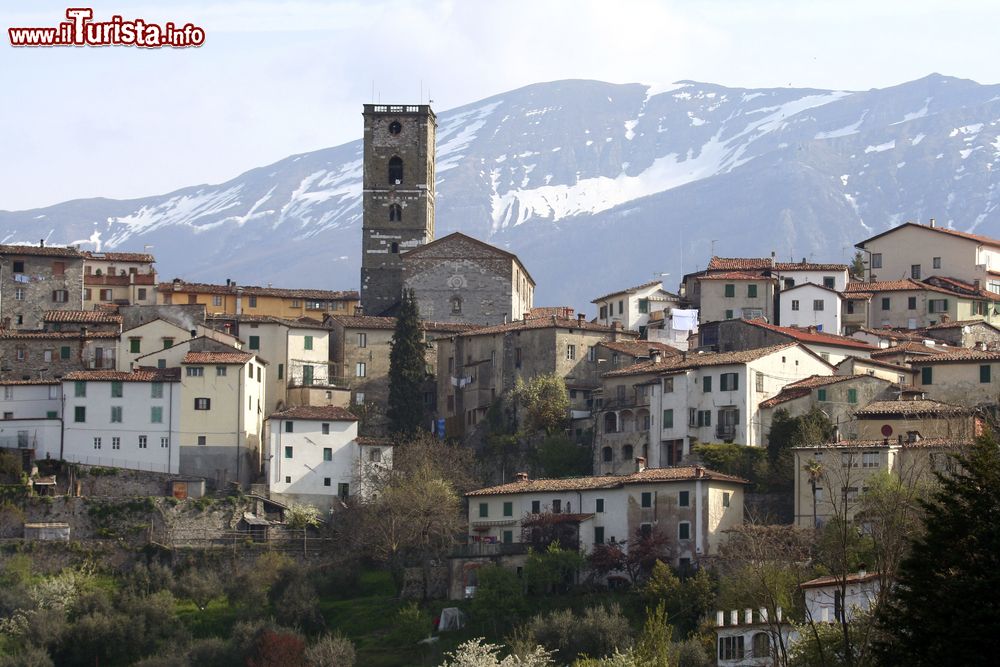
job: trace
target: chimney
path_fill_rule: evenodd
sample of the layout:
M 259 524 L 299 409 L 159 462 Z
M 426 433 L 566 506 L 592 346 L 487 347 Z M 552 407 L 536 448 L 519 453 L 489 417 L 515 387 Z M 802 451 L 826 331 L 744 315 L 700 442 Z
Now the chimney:
M 935 218 L 930 218 L 929 221 L 929 227 L 933 228 L 937 225 L 936 224 Z
M 39 246 L 40 247 L 44 247 L 45 242 L 43 237 L 43 239 L 40 239 Z
M 986 351 L 987 349 L 987 343 L 984 341 L 978 341 L 976 344 L 976 349 L 980 350 L 981 351 Z
M 585 315 L 582 313 L 577 314 L 578 324 L 582 325 L 585 321 Z
M 643 457 L 635 457 L 635 468 L 637 473 L 643 472 L 646 468 L 646 459 Z
M 650 349 L 650 357 L 652 362 L 657 364 L 662 361 L 662 351 L 658 349 Z
M 940 321 L 943 324 L 950 322 L 950 318 L 951 317 L 946 314 L 942 314 Z
M 530 479 L 527 472 L 518 472 L 515 476 L 515 482 L 526 482 Z
M 803 257 L 801 263 L 804 264 L 806 263 L 806 259 L 807 258 Z
M 192 338 L 196 338 L 197 336 L 197 331 L 196 329 L 192 329 L 189 331 L 191 339 Z
M 695 466 L 695 471 L 694 471 L 696 479 L 697 478 L 703 478 L 705 470 L 702 466 Z
M 623 328 L 621 321 L 614 321 L 612 324 L 612 341 L 615 342 L 619 340 L 619 333 Z

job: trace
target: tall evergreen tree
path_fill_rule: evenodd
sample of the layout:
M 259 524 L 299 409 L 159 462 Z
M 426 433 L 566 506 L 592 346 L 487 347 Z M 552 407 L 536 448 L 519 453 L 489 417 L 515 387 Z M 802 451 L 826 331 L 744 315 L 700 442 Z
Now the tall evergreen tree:
M 939 475 L 940 486 L 928 501 L 923 502 L 925 533 L 913 543 L 911 554 L 902 563 L 896 585 L 880 624 L 884 637 L 877 647 L 884 664 L 922 666 L 987 664 L 995 651 L 997 620 L 1000 616 L 997 592 L 1000 588 L 1000 477 L 1000 446 L 992 434 L 979 439 L 966 455 L 957 456 L 955 473 Z
M 425 344 L 422 339 L 418 309 L 412 291 L 405 291 L 395 325 L 390 356 L 388 410 L 389 429 L 395 433 L 412 434 L 425 425 L 425 412 L 422 393 L 422 385 L 425 379 Z

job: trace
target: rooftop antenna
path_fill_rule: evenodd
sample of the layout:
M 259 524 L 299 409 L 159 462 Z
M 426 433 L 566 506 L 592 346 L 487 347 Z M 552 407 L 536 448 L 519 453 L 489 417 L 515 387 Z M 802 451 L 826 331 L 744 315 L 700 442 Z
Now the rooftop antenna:
M 420 95 L 419 99 L 421 105 L 423 102 L 423 84 L 422 79 L 420 79 Z
M 710 242 L 711 246 L 711 256 L 715 256 L 715 254 L 714 247 L 717 241 L 716 239 L 712 239 Z
M 372 82 L 371 95 L 371 101 L 373 105 L 375 101 L 375 83 L 373 78 Z

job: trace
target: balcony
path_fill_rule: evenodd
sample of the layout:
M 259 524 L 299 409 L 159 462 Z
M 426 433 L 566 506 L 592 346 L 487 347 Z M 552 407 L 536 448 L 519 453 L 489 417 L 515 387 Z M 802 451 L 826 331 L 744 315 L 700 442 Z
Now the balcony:
M 731 440 L 735 439 L 737 426 L 734 424 L 718 424 L 716 427 L 716 437 L 723 440 Z
M 456 558 L 464 558 L 498 556 L 525 555 L 528 552 L 529 544 L 522 543 L 482 542 L 469 543 L 471 544 L 457 545 L 452 552 L 451 557 Z

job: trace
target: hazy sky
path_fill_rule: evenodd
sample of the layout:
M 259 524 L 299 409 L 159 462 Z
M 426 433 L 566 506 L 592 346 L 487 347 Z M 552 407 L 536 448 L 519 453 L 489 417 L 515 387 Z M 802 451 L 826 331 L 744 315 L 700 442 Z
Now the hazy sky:
M 119 0 L 92 5 L 99 20 L 115 14 L 155 22 L 193 23 L 206 29 L 206 45 L 196 49 L 80 48 L 11 48 L 5 30 L 12 26 L 55 26 L 64 16 L 66 2 L 3 0 L 0 11 L 3 33 L 0 64 L 0 209 L 14 210 L 49 205 L 72 198 L 98 196 L 121 198 L 157 194 L 188 185 L 219 182 L 291 154 L 336 145 L 361 136 L 361 105 L 375 96 L 383 102 L 413 102 L 430 95 L 438 112 L 533 82 L 570 78 L 653 83 L 690 79 L 743 87 L 784 86 L 855 89 L 891 86 L 936 72 L 988 83 L 1000 83 L 1000 65 L 994 32 L 1000 23 L 1000 2 L 968 0 L 934 2 L 883 0 L 677 0 L 524 0 L 192 1 L 134 2 Z

